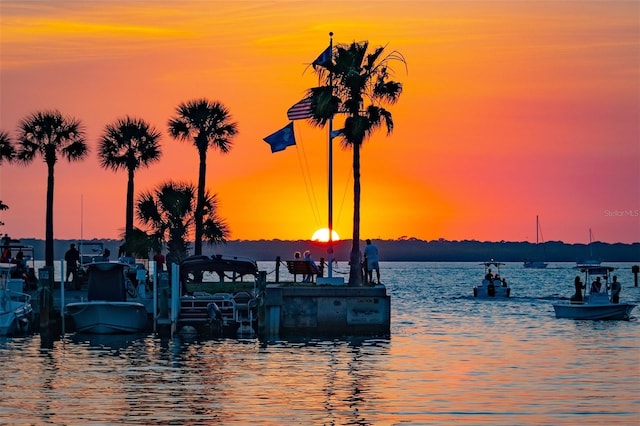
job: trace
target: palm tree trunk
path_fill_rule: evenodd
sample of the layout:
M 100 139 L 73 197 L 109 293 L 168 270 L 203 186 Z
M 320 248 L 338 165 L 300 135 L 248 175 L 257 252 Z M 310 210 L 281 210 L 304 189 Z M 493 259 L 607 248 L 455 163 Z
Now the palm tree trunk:
M 360 160 L 360 150 L 361 142 L 359 141 L 353 144 L 353 166 L 354 188 L 354 200 L 353 223 L 352 248 L 350 255 L 350 272 L 348 285 L 354 287 L 362 286 L 362 279 L 361 256 L 359 245 L 360 243 Z
M 125 242 L 127 241 L 131 234 L 133 230 L 134 214 L 134 169 L 128 169 L 127 193 L 126 196 L 126 207 L 125 238 Z
M 53 223 L 54 179 L 54 164 L 47 164 L 48 173 L 47 182 L 46 209 L 46 218 L 45 241 L 45 265 L 53 267 L 54 265 L 54 244 Z
M 197 194 L 197 199 L 196 210 L 194 214 L 195 228 L 195 232 L 194 255 L 202 255 L 203 216 L 204 200 L 206 178 L 206 151 L 207 147 L 206 144 L 204 149 L 199 149 L 199 155 L 200 159 L 199 164 L 199 170 Z

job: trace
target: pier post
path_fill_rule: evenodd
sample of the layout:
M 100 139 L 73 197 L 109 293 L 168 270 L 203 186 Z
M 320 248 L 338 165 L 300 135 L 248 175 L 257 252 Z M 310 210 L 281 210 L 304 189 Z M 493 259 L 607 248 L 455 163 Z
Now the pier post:
M 632 269 L 632 273 L 634 274 L 634 286 L 637 287 L 638 287 L 638 274 L 640 271 L 640 267 L 637 265 L 633 265 L 631 269 Z
M 275 282 L 280 282 L 279 275 L 280 266 L 281 260 L 280 256 L 278 256 L 276 257 L 275 274 Z

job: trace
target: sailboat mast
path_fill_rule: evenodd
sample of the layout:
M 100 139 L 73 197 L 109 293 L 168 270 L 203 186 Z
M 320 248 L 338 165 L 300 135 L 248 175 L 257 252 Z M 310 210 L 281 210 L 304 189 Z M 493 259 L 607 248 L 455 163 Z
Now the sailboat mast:
M 332 171 L 333 167 L 333 118 L 331 117 L 328 123 L 328 235 L 328 277 L 332 278 L 333 252 L 333 205 L 332 201 L 333 197 L 333 193 L 332 189 L 333 185 L 333 175 Z M 329 32 L 330 40 L 329 48 L 332 55 L 332 42 L 333 32 Z M 330 69 L 329 80 L 329 84 L 332 88 L 332 73 Z

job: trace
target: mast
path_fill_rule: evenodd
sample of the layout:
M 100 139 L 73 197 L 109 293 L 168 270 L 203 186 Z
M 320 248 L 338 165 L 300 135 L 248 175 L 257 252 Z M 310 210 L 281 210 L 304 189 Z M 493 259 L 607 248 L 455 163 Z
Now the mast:
M 333 185 L 333 175 L 332 171 L 333 167 L 332 161 L 333 153 L 333 117 L 330 117 L 328 125 L 328 201 L 328 274 L 328 278 L 332 278 L 333 250 L 333 207 L 332 203 L 333 193 L 332 189 Z M 332 55 L 332 42 L 333 32 L 329 32 L 330 40 L 329 48 Z M 332 73 L 330 69 L 329 80 L 329 84 L 332 88 Z

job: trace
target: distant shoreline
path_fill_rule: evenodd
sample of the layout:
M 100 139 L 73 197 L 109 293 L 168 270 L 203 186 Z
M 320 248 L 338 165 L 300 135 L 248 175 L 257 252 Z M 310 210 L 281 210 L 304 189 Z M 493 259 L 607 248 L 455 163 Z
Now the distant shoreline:
M 484 242 L 469 240 L 462 241 L 402 239 L 403 240 L 372 240 L 379 248 L 381 261 L 432 261 L 451 262 L 482 261 L 493 259 L 505 262 L 522 262 L 527 259 L 549 262 L 574 262 L 591 257 L 604 262 L 640 262 L 640 243 L 627 244 L 594 242 L 590 246 L 586 244 L 568 244 L 552 241 L 537 245 L 527 242 Z M 278 256 L 283 260 L 290 259 L 295 251 L 311 250 L 314 259 L 327 258 L 327 244 L 305 240 L 233 240 L 224 245 L 216 246 L 203 245 L 203 254 L 208 255 L 217 254 L 249 257 L 259 261 L 274 261 Z M 334 241 L 334 258 L 340 261 L 348 261 L 351 248 L 351 240 Z M 100 243 L 111 251 L 112 260 L 116 258 L 122 240 L 93 239 L 81 241 L 85 244 Z M 34 255 L 36 259 L 44 259 L 44 240 L 24 238 L 20 240 L 20 244 L 34 246 Z M 79 244 L 79 240 L 54 240 L 54 259 L 61 259 L 71 243 Z M 364 242 L 359 246 L 364 247 Z

